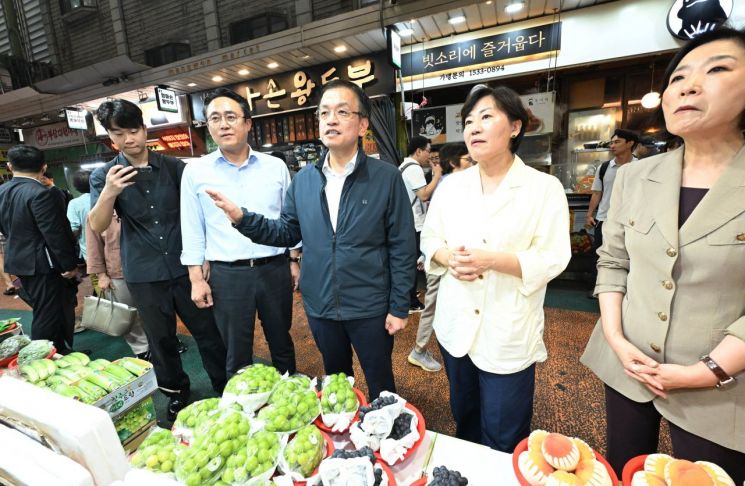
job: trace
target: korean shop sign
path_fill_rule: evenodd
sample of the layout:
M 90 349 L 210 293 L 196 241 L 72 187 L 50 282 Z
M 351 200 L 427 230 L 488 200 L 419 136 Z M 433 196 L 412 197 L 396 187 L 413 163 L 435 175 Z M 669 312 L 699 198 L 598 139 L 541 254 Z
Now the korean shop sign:
M 560 49 L 561 33 L 561 22 L 548 24 L 486 36 L 474 39 L 403 54 L 402 64 L 402 73 L 404 77 L 433 74 L 439 72 L 499 63 L 516 62 L 523 58 L 534 59 L 538 56 L 542 57 Z
M 82 131 L 69 128 L 65 122 L 64 122 L 23 130 L 24 139 L 26 143 L 42 150 L 80 145 L 85 144 L 85 139 Z
M 375 95 L 393 93 L 395 89 L 394 71 L 387 59 L 387 52 L 382 52 L 364 57 L 344 60 L 333 64 L 313 66 L 279 74 L 275 76 L 261 78 L 230 86 L 235 91 L 247 99 L 254 115 L 261 115 L 297 109 L 310 108 L 318 104 L 321 88 L 330 81 L 337 78 L 351 81 L 361 87 L 370 96 Z M 192 112 L 196 120 L 203 120 L 203 95 L 192 95 Z

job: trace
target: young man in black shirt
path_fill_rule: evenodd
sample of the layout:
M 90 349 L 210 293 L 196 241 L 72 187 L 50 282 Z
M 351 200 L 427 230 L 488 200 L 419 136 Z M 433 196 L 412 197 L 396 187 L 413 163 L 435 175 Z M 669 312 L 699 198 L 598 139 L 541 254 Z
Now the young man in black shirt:
M 124 277 L 143 320 L 159 387 L 169 397 L 168 418 L 173 421 L 178 411 L 189 403 L 190 381 L 181 364 L 176 333 L 176 313 L 180 316 L 196 341 L 206 370 L 215 391 L 221 394 L 226 382 L 226 350 L 217 329 L 211 309 L 200 309 L 191 301 L 191 287 L 187 269 L 179 260 L 182 249 L 180 222 L 180 183 L 185 164 L 181 160 L 148 151 L 146 147 L 147 132 L 140 109 L 132 103 L 124 100 L 113 100 L 101 104 L 97 111 L 97 117 L 120 152 L 116 158 L 94 171 L 90 179 L 92 208 L 88 218 L 92 230 L 99 233 L 109 227 L 114 208 L 121 220 L 121 252 Z

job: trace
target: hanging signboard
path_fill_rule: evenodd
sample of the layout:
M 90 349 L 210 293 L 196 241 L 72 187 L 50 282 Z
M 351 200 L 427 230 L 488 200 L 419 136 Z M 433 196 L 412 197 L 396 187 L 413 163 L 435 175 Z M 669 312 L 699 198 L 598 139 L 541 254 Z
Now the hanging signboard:
M 368 96 L 391 93 L 395 91 L 395 84 L 393 70 L 384 51 L 369 56 L 344 60 L 330 65 L 318 65 L 295 71 L 291 71 L 230 86 L 229 87 L 246 98 L 254 116 L 315 107 L 319 103 L 321 88 L 333 79 L 343 79 L 353 82 L 362 88 Z M 203 112 L 203 100 L 206 92 L 191 95 L 192 118 L 196 121 L 206 122 Z
M 67 126 L 72 129 L 81 130 L 87 130 L 87 123 L 86 119 L 87 111 L 67 108 L 65 110 L 65 114 L 67 122 Z
M 178 97 L 174 90 L 160 87 L 156 87 L 155 90 L 157 109 L 162 112 L 177 113 L 179 112 L 179 108 Z
M 689 40 L 703 33 L 710 31 L 727 22 L 732 13 L 734 0 L 701 0 L 697 1 L 683 0 L 675 0 L 672 5 L 667 17 L 667 27 L 669 32 L 678 39 Z
M 74 129 L 69 128 L 65 122 L 57 123 L 23 130 L 24 139 L 26 143 L 42 150 L 80 145 L 85 144 L 84 132 Z
M 387 27 L 387 42 L 389 58 L 392 65 L 398 69 L 401 69 L 402 64 L 401 43 L 401 39 L 400 35 L 396 29 L 392 27 Z
M 517 62 L 524 58 L 536 59 L 536 56 L 545 57 L 560 49 L 561 35 L 561 22 L 548 24 L 511 31 L 421 50 L 402 54 L 402 74 L 405 78 L 421 75 L 433 75 L 444 71 L 461 70 L 464 78 L 467 70 L 477 71 L 486 67 L 513 62 Z

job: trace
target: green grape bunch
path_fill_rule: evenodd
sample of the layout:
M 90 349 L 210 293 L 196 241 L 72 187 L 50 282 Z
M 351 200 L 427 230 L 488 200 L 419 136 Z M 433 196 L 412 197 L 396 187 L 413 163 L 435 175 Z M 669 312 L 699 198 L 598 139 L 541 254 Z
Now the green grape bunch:
M 273 470 L 276 464 L 281 444 L 277 434 L 265 431 L 259 431 L 249 437 L 245 448 L 240 449 L 227 459 L 226 466 L 221 475 L 221 481 L 226 484 L 242 484 L 251 479 Z
M 148 402 L 143 402 L 127 412 L 116 420 L 115 425 L 117 433 L 125 431 L 134 432 L 138 430 L 150 422 L 154 418 Z
M 287 399 L 291 395 L 311 390 L 311 381 L 308 377 L 300 375 L 295 375 L 281 381 L 276 385 L 268 402 L 270 404 Z
M 153 443 L 144 447 L 140 446 L 131 459 L 132 466 L 139 468 L 145 468 L 155 472 L 166 473 L 172 473 L 174 469 L 179 453 L 186 448 L 185 446 L 172 442 L 167 443 Z
M 207 399 L 201 400 L 192 403 L 179 412 L 174 423 L 174 428 L 185 428 L 194 429 L 201 425 L 205 420 L 211 416 L 218 407 L 220 400 L 219 398 L 211 398 Z
M 316 393 L 310 389 L 305 391 L 292 393 L 276 399 L 272 404 L 260 410 L 257 417 L 265 422 L 265 430 L 272 432 L 288 432 L 300 429 L 302 427 L 311 423 L 320 414 L 320 404 Z
M 240 371 L 229 380 L 225 388 L 224 393 L 229 393 L 237 395 L 244 395 L 270 392 L 281 379 L 280 373 L 273 367 L 257 363 L 249 366 Z
M 286 447 L 284 453 L 284 457 L 290 470 L 300 473 L 305 477 L 309 477 L 319 465 L 324 456 L 325 442 L 323 436 L 318 428 L 313 425 L 309 425 L 300 429 L 295 436 Z
M 343 372 L 337 374 L 329 375 L 328 380 L 323 388 L 321 402 L 322 409 L 324 414 L 336 413 L 340 413 L 344 412 L 349 413 L 356 412 L 359 406 L 359 402 L 352 386 Z

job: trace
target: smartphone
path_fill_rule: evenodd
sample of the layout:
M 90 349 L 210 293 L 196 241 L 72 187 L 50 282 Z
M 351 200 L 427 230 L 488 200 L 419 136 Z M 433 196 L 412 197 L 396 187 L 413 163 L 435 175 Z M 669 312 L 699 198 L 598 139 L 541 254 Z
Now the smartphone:
M 132 180 L 135 182 L 152 181 L 155 177 L 153 170 L 151 166 L 147 166 L 143 167 L 134 167 L 136 174 Z

